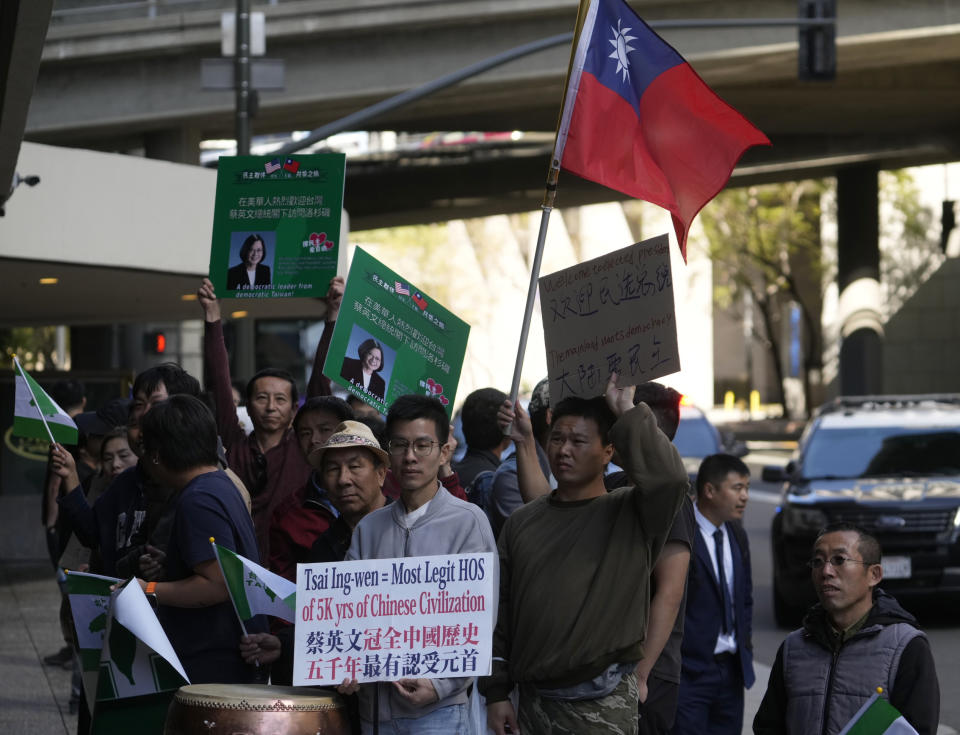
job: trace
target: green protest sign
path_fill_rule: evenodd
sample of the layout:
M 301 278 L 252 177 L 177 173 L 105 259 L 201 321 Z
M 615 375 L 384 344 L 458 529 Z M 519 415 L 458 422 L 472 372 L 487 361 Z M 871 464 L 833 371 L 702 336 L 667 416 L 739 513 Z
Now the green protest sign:
M 384 414 L 396 396 L 413 393 L 437 397 L 450 414 L 458 385 L 470 327 L 428 295 L 358 248 L 355 252 L 347 280 L 342 304 L 323 371 L 326 376 Z
M 253 156 L 221 157 L 219 161 L 210 265 L 210 278 L 220 296 L 235 298 L 322 297 L 326 293 L 330 279 L 336 274 L 344 184 L 345 154 L 327 153 L 289 157 Z

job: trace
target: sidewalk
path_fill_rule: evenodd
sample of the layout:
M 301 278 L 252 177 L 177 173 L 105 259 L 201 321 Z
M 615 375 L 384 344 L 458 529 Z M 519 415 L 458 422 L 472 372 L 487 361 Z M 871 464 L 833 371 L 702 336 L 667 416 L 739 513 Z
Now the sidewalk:
M 63 645 L 58 619 L 60 596 L 54 575 L 48 561 L 12 561 L 0 558 L 0 618 L 3 622 L 0 638 L 0 679 L 3 683 L 0 705 L 0 732 L 18 735 L 72 735 L 76 732 L 77 716 L 69 714 L 68 704 L 70 693 L 71 671 L 61 668 L 42 665 L 42 658 L 59 650 Z M 13 531 L 5 527 L 2 532 Z

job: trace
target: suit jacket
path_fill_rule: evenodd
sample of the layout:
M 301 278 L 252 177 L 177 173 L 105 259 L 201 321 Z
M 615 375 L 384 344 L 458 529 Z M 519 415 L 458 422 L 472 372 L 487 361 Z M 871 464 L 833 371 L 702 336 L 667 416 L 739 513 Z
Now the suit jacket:
M 362 389 L 363 383 L 362 363 L 359 359 L 349 358 L 345 358 L 343 364 L 341 371 L 341 376 Z M 385 388 L 385 382 L 379 374 L 375 372 L 371 375 L 367 390 L 373 395 L 381 400 L 384 400 Z
M 249 283 L 245 264 L 242 263 L 230 268 L 227 273 L 227 290 L 234 290 L 247 288 Z M 270 285 L 271 281 L 270 267 L 259 263 L 256 267 L 255 281 L 255 285 Z
M 696 676 L 714 664 L 714 651 L 723 619 L 720 588 L 703 536 L 698 526 L 694 531 L 693 550 L 688 575 L 687 599 L 682 647 L 682 664 L 683 676 Z M 725 526 L 729 538 L 734 572 L 734 606 L 737 652 L 745 685 L 748 689 L 755 681 L 752 661 L 752 613 L 753 607 L 750 554 L 746 535 L 741 525 L 727 522 Z

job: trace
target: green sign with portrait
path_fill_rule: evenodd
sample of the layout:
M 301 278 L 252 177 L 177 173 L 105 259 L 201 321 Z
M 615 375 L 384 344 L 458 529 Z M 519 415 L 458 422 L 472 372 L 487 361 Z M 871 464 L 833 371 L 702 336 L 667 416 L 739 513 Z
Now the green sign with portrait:
M 345 286 L 343 301 L 323 371 L 326 376 L 384 414 L 395 397 L 406 394 L 435 396 L 451 414 L 467 343 L 470 326 L 411 283 L 405 280 L 358 247 L 355 253 Z
M 321 297 L 326 293 L 330 279 L 336 274 L 345 173 L 345 155 L 340 152 L 291 156 L 224 156 L 219 159 L 209 277 L 220 297 L 245 298 Z

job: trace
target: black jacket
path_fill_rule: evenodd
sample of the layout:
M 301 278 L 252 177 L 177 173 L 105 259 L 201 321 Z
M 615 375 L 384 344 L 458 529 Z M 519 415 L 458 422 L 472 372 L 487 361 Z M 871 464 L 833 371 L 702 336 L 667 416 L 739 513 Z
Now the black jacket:
M 916 636 L 903 649 L 889 698 L 890 702 L 921 735 L 936 735 L 939 718 L 939 686 L 934 663 L 928 640 L 922 636 Z M 791 694 L 787 691 L 784 672 L 783 645 L 780 646 L 771 672 L 767 690 L 753 723 L 754 735 L 782 735 L 788 731 L 786 720 L 787 704 Z M 915 618 L 901 607 L 896 599 L 879 588 L 874 589 L 874 604 L 860 632 L 869 634 L 868 628 L 904 623 L 917 627 Z M 808 612 L 803 622 L 804 639 L 838 656 L 842 655 L 846 642 L 836 645 L 826 611 L 818 603 Z

